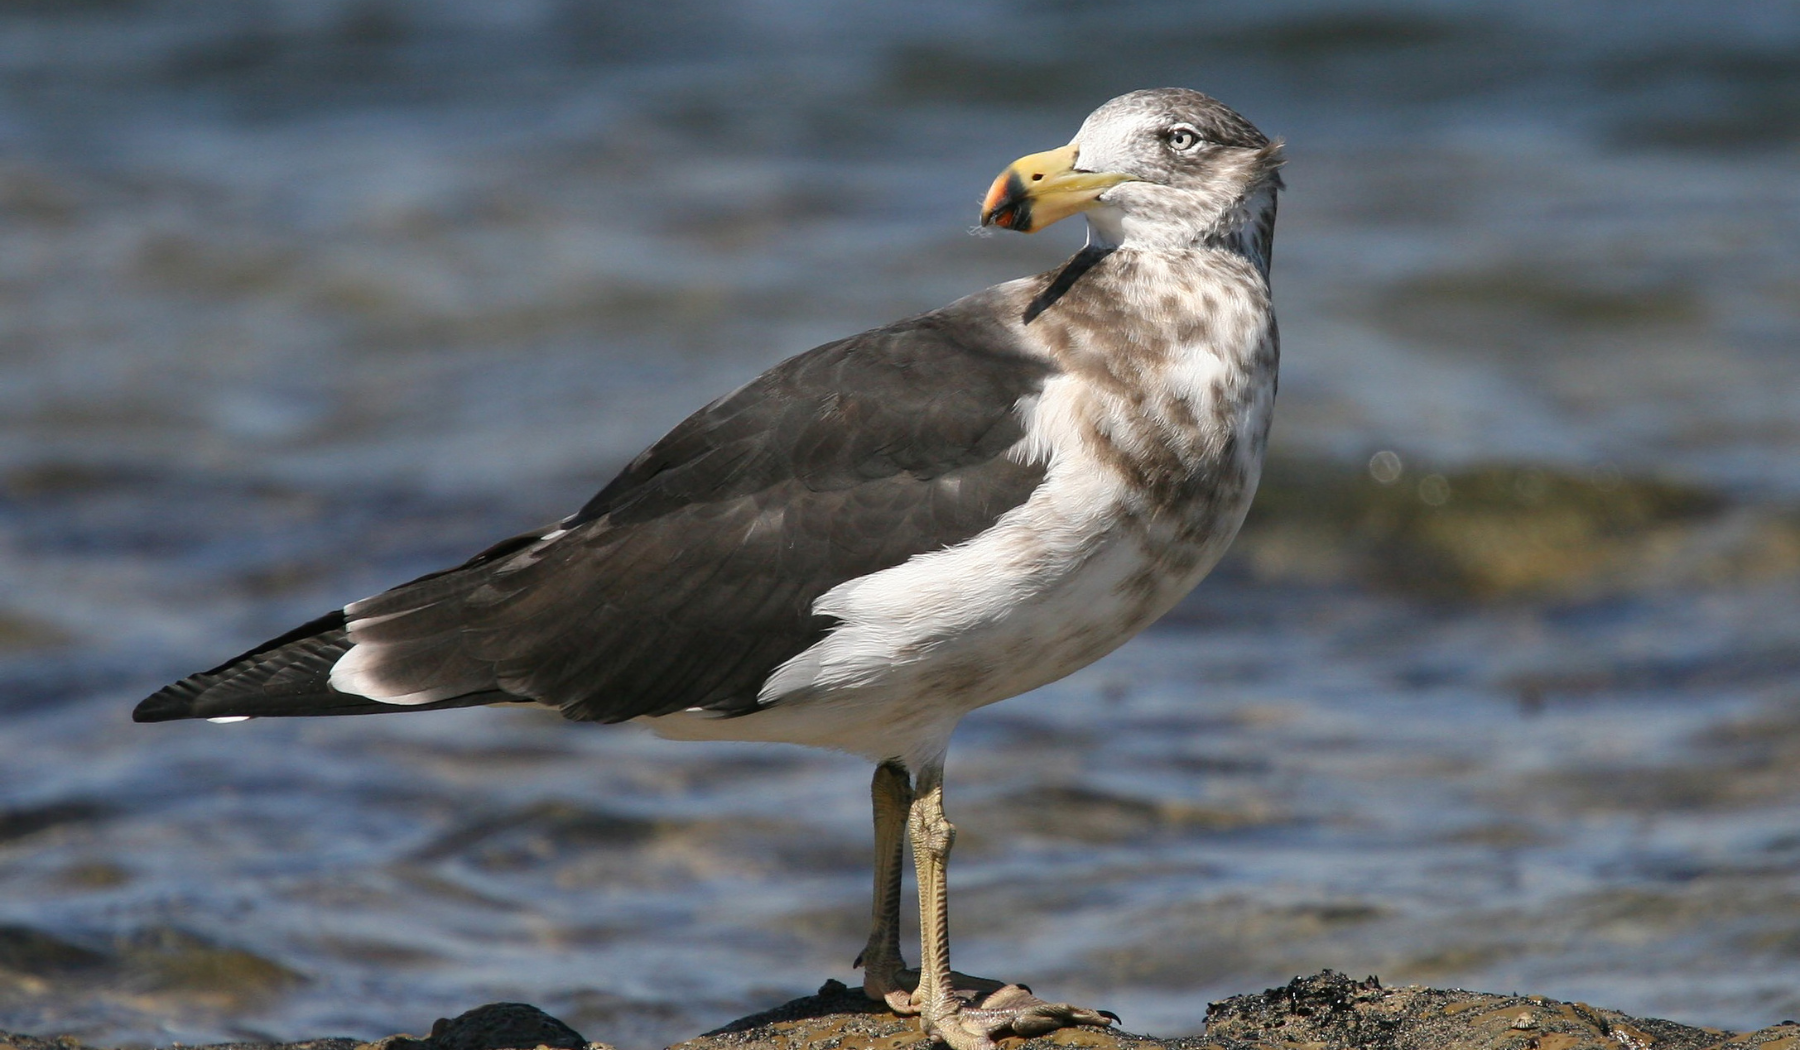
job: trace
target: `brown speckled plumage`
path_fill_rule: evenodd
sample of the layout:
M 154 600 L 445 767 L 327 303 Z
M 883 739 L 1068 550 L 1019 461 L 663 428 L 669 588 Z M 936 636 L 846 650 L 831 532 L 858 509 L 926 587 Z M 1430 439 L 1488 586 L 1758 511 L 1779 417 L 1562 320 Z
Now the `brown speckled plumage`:
M 1279 348 L 1268 281 L 1282 148 L 1218 101 L 1182 88 L 1125 94 L 1094 111 L 1068 146 L 1020 160 L 997 180 L 982 220 L 1025 230 L 1085 210 L 1091 243 L 1057 271 L 996 286 L 938 310 L 801 353 L 698 411 L 647 450 L 573 516 L 496 545 L 467 562 L 349 605 L 148 698 L 133 713 L 140 721 L 370 713 L 534 701 L 585 721 L 639 720 L 670 738 L 782 741 L 848 750 L 876 760 L 877 878 L 873 930 L 862 960 L 867 994 L 922 1017 L 927 1031 L 959 1050 L 991 1050 L 996 1033 L 1030 1035 L 1107 1016 L 1038 999 L 1020 986 L 951 987 L 944 869 L 955 831 L 942 812 L 942 763 L 952 730 L 968 711 L 1049 683 L 1105 655 L 1164 613 L 1206 574 L 1237 532 L 1258 480 L 1275 395 Z M 923 959 L 914 990 L 898 950 L 897 864 L 908 835 L 919 871 Z

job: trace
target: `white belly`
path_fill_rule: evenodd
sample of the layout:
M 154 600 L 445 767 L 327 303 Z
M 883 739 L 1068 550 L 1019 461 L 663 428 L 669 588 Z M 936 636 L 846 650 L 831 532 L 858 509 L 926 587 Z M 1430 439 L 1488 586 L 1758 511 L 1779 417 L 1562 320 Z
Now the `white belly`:
M 1264 374 L 1234 372 L 1207 348 L 1198 348 L 1163 369 L 1164 391 L 1187 408 L 1184 420 L 1148 415 L 1143 405 L 1071 374 L 1057 377 L 1025 411 L 1028 435 L 1015 454 L 1049 462 L 1044 484 L 982 534 L 954 547 L 919 555 L 893 568 L 845 582 L 820 597 L 813 610 L 841 621 L 824 639 L 775 670 L 760 690 L 761 711 L 729 719 L 694 711 L 645 720 L 657 733 L 674 738 L 782 741 L 843 750 L 879 760 L 897 757 L 911 768 L 941 757 L 957 720 L 970 711 L 1057 680 L 1111 652 L 1171 608 L 1217 563 L 1238 530 L 1255 489 L 1274 395 L 1273 363 Z M 1159 506 L 1131 481 L 1130 457 L 1156 463 L 1160 452 L 1185 464 L 1189 495 Z M 1246 343 L 1266 333 L 1258 327 L 1240 336 Z
M 1092 473 L 1082 485 L 1048 483 L 986 533 L 958 546 L 916 557 L 901 565 L 842 585 L 825 595 L 814 608 L 843 621 L 824 639 L 777 670 L 762 688 L 763 710 L 731 719 L 694 711 L 644 720 L 658 734 L 674 738 L 781 741 L 842 750 L 878 760 L 897 758 L 911 766 L 942 756 L 956 722 L 972 710 L 1053 682 L 1109 653 L 1167 611 L 1215 565 L 1242 519 L 1244 507 L 1233 507 L 1199 545 L 1174 539 L 1175 529 L 1135 523 L 1112 495 L 1117 482 Z

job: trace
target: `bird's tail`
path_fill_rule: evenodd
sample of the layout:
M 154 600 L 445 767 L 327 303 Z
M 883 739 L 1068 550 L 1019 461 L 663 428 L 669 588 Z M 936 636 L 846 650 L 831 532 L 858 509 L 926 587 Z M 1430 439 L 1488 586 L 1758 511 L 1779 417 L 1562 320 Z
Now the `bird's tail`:
M 483 692 L 424 704 L 402 705 L 386 703 L 331 688 L 329 679 L 331 668 L 351 647 L 344 614 L 340 609 L 298 627 L 208 671 L 193 675 L 162 689 L 138 704 L 133 713 L 134 722 L 157 722 L 181 719 L 308 716 L 367 714 L 473 706 L 519 699 L 505 694 Z

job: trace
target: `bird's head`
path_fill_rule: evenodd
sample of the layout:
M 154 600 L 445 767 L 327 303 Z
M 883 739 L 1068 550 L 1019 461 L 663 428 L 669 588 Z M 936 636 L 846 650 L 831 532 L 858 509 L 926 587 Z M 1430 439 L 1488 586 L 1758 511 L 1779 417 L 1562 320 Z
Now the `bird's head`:
M 1094 241 L 1115 246 L 1174 249 L 1247 237 L 1255 241 L 1260 226 L 1272 230 L 1275 191 L 1280 188 L 1281 143 L 1272 141 L 1234 111 L 1207 95 L 1178 87 L 1135 91 L 1110 100 L 1089 116 L 1069 145 L 1016 160 L 996 179 L 983 204 L 981 223 L 1032 233 L 1072 214 L 1086 212 Z M 1259 254 L 1266 264 L 1266 243 Z

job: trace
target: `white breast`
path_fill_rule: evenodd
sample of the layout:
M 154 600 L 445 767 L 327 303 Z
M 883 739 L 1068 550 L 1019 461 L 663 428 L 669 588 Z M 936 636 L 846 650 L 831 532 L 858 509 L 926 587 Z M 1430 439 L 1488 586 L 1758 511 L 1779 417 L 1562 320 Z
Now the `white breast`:
M 819 598 L 814 610 L 842 621 L 823 640 L 777 669 L 760 690 L 764 711 L 728 720 L 692 712 L 647 721 L 659 733 L 680 738 L 779 740 L 913 762 L 940 756 L 955 724 L 966 712 L 1056 680 L 1110 652 L 1168 610 L 1217 563 L 1241 522 L 1255 484 L 1255 464 L 1241 462 L 1250 443 L 1226 441 L 1223 434 L 1182 434 L 1185 446 L 1231 456 L 1206 468 L 1241 475 L 1227 499 L 1205 509 L 1208 521 L 1194 521 L 1148 505 L 1119 464 L 1116 440 L 1149 440 L 1129 401 L 1072 373 L 1049 380 L 1040 396 L 1022 405 L 1027 436 L 1012 454 L 1047 464 L 1047 478 L 1031 498 L 969 541 L 842 584 Z M 1226 378 L 1232 366 L 1207 348 L 1196 348 L 1165 376 L 1169 394 L 1189 405 L 1183 419 L 1258 434 L 1257 459 L 1273 391 L 1243 399 L 1242 407 L 1220 413 L 1213 399 L 1246 392 Z

